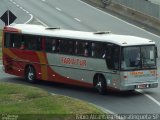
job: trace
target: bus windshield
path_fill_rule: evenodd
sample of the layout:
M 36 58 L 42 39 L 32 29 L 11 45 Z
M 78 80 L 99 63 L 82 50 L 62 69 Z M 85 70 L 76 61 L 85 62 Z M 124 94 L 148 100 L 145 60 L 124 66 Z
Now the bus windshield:
M 156 54 L 155 56 L 156 51 L 155 46 L 138 46 L 134 47 L 124 47 L 122 50 L 121 66 L 122 71 L 123 70 L 127 70 L 142 69 L 152 68 L 156 68 Z

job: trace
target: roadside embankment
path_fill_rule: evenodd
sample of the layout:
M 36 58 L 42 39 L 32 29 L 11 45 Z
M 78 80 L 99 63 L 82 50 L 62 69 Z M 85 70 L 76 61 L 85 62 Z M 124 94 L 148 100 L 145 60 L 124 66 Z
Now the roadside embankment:
M 49 93 L 41 89 L 34 87 L 24 85 L 9 83 L 1 82 L 0 85 L 0 119 L 6 119 L 10 116 L 15 117 L 18 119 L 39 120 L 47 120 L 56 119 L 61 120 L 68 119 L 68 120 L 72 119 L 76 119 L 76 115 L 87 114 L 104 114 L 103 112 L 92 105 L 86 102 L 68 97 L 67 96 L 57 95 L 52 95 Z
M 2 30 L 0 28 L 0 61 L 2 58 Z
M 160 31 L 160 20 L 151 16 L 147 15 L 136 10 L 123 5 L 112 2 L 110 5 L 105 7 L 105 9 L 109 10 L 110 11 L 114 12 L 125 17 L 129 18 L 142 24 L 157 30 Z M 97 6 L 102 8 L 103 7 L 104 9 L 104 5 L 101 0 L 86 0 L 93 4 Z
M 0 28 L 0 49 L 2 46 L 2 30 Z

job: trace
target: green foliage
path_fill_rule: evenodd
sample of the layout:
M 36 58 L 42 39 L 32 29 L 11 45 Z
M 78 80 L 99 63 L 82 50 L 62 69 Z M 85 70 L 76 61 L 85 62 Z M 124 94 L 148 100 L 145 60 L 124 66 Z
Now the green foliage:
M 103 114 L 103 112 L 95 107 L 83 101 L 60 95 L 52 95 L 45 91 L 38 88 L 34 87 L 27 86 L 1 82 L 0 85 L 0 114 L 3 114 L 20 115 L 19 117 L 22 119 L 38 119 L 47 118 L 45 117 L 52 119 L 56 117 L 59 118 L 66 118 L 66 116 L 69 118 L 75 117 L 76 114 L 93 114 L 91 113 L 98 114 Z
M 0 49 L 2 46 L 2 30 L 0 30 Z
M 2 53 L 1 49 L 2 45 L 2 30 L 0 30 L 0 59 L 2 59 Z

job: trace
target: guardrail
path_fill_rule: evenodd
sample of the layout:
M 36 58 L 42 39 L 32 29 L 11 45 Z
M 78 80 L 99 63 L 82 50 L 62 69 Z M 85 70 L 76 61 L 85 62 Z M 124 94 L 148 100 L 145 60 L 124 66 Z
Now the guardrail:
M 138 2 L 134 5 L 132 6 L 136 6 L 140 2 L 138 1 L 143 1 L 142 3 L 146 1 L 149 6 L 149 2 L 150 4 L 154 4 L 152 3 L 147 0 L 112 0 L 109 2 L 111 3 L 107 5 L 103 5 L 105 4 L 103 0 L 87 0 L 89 1 L 96 5 L 100 7 L 102 7 L 109 10 L 117 13 L 121 15 L 132 19 L 143 24 L 153 28 L 159 31 L 160 31 L 160 19 L 157 18 L 152 16 L 149 14 L 144 13 L 138 10 L 131 8 L 133 7 L 129 7 L 126 5 L 120 4 L 121 3 L 117 1 L 125 1 L 128 5 L 127 1 L 133 2 L 137 1 Z M 143 8 L 143 7 L 148 9 L 146 5 L 145 7 L 145 3 L 142 7 L 141 5 L 143 4 L 139 5 L 140 6 Z M 159 10 L 160 9 L 160 5 L 156 4 L 154 5 L 159 6 Z
M 160 5 L 155 3 L 154 1 L 150 0 L 112 0 L 113 2 L 119 4 L 129 7 L 138 11 L 147 15 L 160 19 Z

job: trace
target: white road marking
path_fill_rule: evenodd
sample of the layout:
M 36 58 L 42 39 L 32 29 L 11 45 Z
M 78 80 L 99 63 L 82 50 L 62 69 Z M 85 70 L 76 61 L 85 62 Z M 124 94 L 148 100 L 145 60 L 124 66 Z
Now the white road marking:
M 77 18 L 74 18 L 76 21 L 81 22 L 81 20 Z
M 61 11 L 63 10 L 57 7 L 55 8 L 59 11 Z
M 111 117 L 115 118 L 117 120 L 124 120 L 124 119 L 115 113 L 109 110 L 104 108 L 92 103 L 89 103 L 92 105 L 100 109 L 107 114 L 108 114 L 108 113 L 112 115 Z
M 159 106 L 160 106 L 160 102 L 156 100 L 156 99 L 149 95 L 145 93 L 141 90 L 135 90 L 138 92 L 142 94 L 151 100 Z
M 23 7 L 20 6 L 19 8 L 23 10 Z
M 109 110 L 104 108 L 92 103 L 89 103 L 92 105 L 100 109 L 106 113 L 114 114 L 115 116 L 115 113 Z
M 30 12 L 26 11 L 27 14 L 30 14 L 28 13 Z
M 27 11 L 23 8 L 22 10 L 25 12 Z
M 12 3 L 16 5 L 16 2 L 12 1 Z
M 25 22 L 24 24 L 26 24 L 30 22 L 33 18 L 33 15 L 28 12 L 28 11 L 18 4 L 12 0 L 9 1 L 11 2 L 17 6 L 19 8 L 28 14 L 29 14 L 30 18 L 30 19 Z
M 43 26 L 47 27 L 49 26 L 40 20 L 41 19 L 36 18 L 38 22 L 42 24 Z
M 16 4 L 17 7 L 19 7 L 19 4 Z
M 27 13 L 28 12 L 29 13 L 26 9 L 22 9 Z
M 101 10 L 86 3 L 80 0 L 76 0 L 79 1 L 81 3 L 82 3 L 92 8 L 101 12 L 114 18 L 129 25 L 134 27 L 145 32 L 149 34 L 157 37 L 160 38 L 160 36 L 157 35 L 148 31 L 137 26 L 123 20 L 117 17 L 105 12 Z
M 42 2 L 46 2 L 46 0 L 42 0 Z
M 23 24 L 25 24 L 29 23 L 33 18 L 33 15 L 32 14 L 28 14 L 30 15 L 30 19 Z

